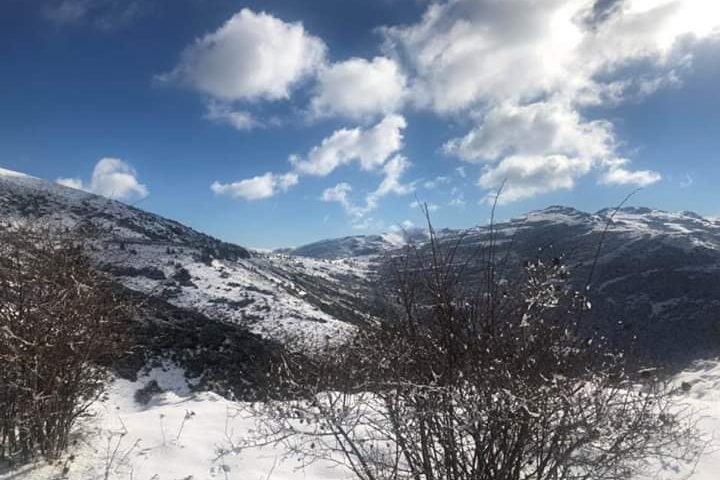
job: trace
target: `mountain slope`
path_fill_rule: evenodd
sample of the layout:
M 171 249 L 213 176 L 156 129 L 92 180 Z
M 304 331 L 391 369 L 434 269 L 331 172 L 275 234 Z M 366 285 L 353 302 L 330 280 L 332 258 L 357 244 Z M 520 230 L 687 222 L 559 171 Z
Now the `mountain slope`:
M 308 260 L 303 261 L 283 255 L 251 252 L 242 247 L 221 241 L 176 222 L 109 199 L 3 169 L 0 173 L 0 208 L 5 222 L 22 221 L 66 227 L 82 227 L 92 232 L 98 246 L 91 253 L 103 267 L 115 275 L 122 284 L 138 292 L 155 296 L 177 307 L 189 309 L 216 320 L 241 325 L 268 338 L 301 337 L 311 342 L 337 335 L 348 328 L 348 322 L 360 323 L 370 318 L 358 305 L 368 286 L 369 270 L 363 262 Z
M 526 260 L 563 258 L 570 268 L 570 283 L 576 290 L 584 290 L 592 272 L 588 293 L 592 303 L 589 325 L 608 332 L 617 344 L 628 350 L 675 362 L 683 362 L 718 351 L 720 344 L 720 220 L 704 218 L 691 212 L 672 213 L 645 208 L 606 209 L 592 214 L 565 207 L 553 206 L 506 222 L 460 230 L 442 230 L 438 232 L 438 242 L 447 249 L 459 244 L 457 262 L 473 260 L 465 275 L 467 284 L 483 281 L 482 270 L 486 264 L 477 260 L 487 253 L 492 240 L 497 258 L 506 263 L 504 275 L 518 276 Z M 348 239 L 322 241 L 324 252 L 342 250 L 333 243 L 348 244 Z M 399 250 L 385 249 L 382 256 L 401 255 Z M 422 254 L 427 245 L 420 241 L 415 243 Z M 294 251 L 312 253 L 308 248 L 300 247 Z M 592 268 L 597 254 L 597 265 Z
M 104 241 L 93 255 L 128 288 L 221 323 L 243 326 L 267 339 L 294 339 L 311 343 L 341 336 L 343 331 L 373 319 L 367 304 L 384 275 L 383 259 L 401 254 L 404 239 L 397 235 L 344 237 L 274 253 L 253 252 L 221 241 L 170 220 L 108 199 L 4 170 L 0 176 L 0 204 L 6 220 L 21 219 L 71 226 L 86 222 L 99 228 Z M 503 223 L 460 230 L 439 230 L 438 239 L 446 247 L 457 244 L 459 262 L 481 255 L 493 241 L 499 257 L 508 259 L 506 275 L 519 275 L 524 261 L 536 258 L 562 258 L 570 266 L 572 287 L 583 290 L 592 272 L 589 294 L 593 307 L 589 324 L 608 333 L 622 347 L 665 359 L 684 361 L 713 352 L 720 343 L 720 220 L 704 218 L 691 212 L 672 213 L 643 208 L 628 208 L 587 213 L 570 208 L 554 206 Z M 481 281 L 482 261 L 468 271 L 468 283 Z M 414 234 L 412 239 L 421 251 L 427 246 L 425 237 Z

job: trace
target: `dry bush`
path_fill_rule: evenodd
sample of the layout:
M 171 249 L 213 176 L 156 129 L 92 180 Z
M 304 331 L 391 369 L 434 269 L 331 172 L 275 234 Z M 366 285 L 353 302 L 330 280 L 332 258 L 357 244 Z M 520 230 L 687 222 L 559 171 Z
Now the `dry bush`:
M 90 404 L 101 396 L 108 378 L 108 372 L 105 367 L 118 351 L 120 343 L 113 326 L 116 319 L 130 314 L 129 302 L 116 289 L 110 279 L 96 271 L 85 253 L 85 243 L 75 233 L 61 232 L 49 228 L 20 226 L 5 226 L 0 232 L 0 458 L 11 462 L 28 459 L 40 454 L 48 458 L 56 458 L 68 445 L 71 429 L 78 418 L 86 413 Z
M 463 279 L 472 266 L 456 259 L 457 246 L 442 247 L 431 228 L 430 246 L 426 249 L 409 248 L 406 255 L 393 260 L 390 306 L 384 321 L 359 331 L 346 345 L 328 347 L 324 353 L 310 359 L 288 355 L 276 371 L 281 393 L 294 396 L 255 404 L 252 413 L 260 418 L 255 436 L 246 446 L 282 443 L 289 453 L 306 461 L 329 460 L 350 469 L 358 479 L 471 480 L 508 480 L 625 479 L 645 469 L 649 460 L 692 462 L 701 448 L 692 415 L 677 403 L 674 390 L 665 383 L 657 371 L 628 363 L 620 352 L 612 351 L 591 326 L 582 324 L 588 304 L 584 295 L 566 289 L 567 270 L 560 259 L 527 262 L 523 277 L 514 282 L 502 277 L 502 260 L 493 259 L 492 243 L 477 255 L 485 280 L 471 287 Z

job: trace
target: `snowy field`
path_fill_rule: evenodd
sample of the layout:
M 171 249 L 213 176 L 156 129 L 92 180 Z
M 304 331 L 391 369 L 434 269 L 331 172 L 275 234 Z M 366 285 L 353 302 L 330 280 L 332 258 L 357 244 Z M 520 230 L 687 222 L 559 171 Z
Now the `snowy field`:
M 74 446 L 63 460 L 54 465 L 40 464 L 29 465 L 11 472 L 0 472 L 1 480 L 59 480 L 63 479 L 98 480 L 200 480 L 204 479 L 267 480 L 305 479 L 314 480 L 352 478 L 349 473 L 334 465 L 318 463 L 304 466 L 297 458 L 286 458 L 280 447 L 238 451 L 234 448 L 253 427 L 254 421 L 239 412 L 242 404 L 230 401 L 212 393 L 191 394 L 182 372 L 172 368 L 156 368 L 136 382 L 118 380 L 112 385 L 107 399 L 97 404 L 94 417 L 86 419 L 81 426 Z M 695 480 L 717 480 L 720 476 L 720 362 L 706 362 L 678 376 L 676 382 L 686 382 L 692 386 L 684 399 L 698 414 L 702 431 L 714 441 L 691 474 L 692 466 L 667 465 L 650 468 L 639 480 L 655 479 L 664 480 L 690 479 Z M 148 405 L 142 406 L 134 401 L 135 392 L 154 378 L 165 392 L 154 397 Z
M 234 451 L 234 447 L 253 427 L 254 421 L 238 411 L 243 404 L 227 400 L 213 393 L 191 394 L 182 371 L 177 369 L 162 370 L 157 368 L 136 382 L 116 380 L 110 389 L 107 400 L 97 403 L 94 417 L 85 419 L 80 426 L 75 444 L 66 457 L 53 465 L 38 463 L 10 472 L 0 471 L 0 480 L 103 480 L 174 480 L 231 479 L 235 480 L 330 479 L 350 478 L 346 473 L 330 465 L 303 466 L 295 459 L 284 459 L 282 450 L 270 448 Z M 156 396 L 145 407 L 134 401 L 134 393 L 152 379 L 156 380 L 161 388 L 168 391 Z

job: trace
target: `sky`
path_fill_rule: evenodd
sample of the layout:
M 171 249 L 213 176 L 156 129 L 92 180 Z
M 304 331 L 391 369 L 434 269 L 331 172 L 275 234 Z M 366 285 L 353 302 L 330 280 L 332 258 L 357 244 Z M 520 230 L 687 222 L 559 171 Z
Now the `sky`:
M 555 204 L 591 211 L 615 205 L 639 187 L 630 204 L 720 216 L 720 2 L 701 0 L 217 0 L 2 0 L 0 7 L 0 166 L 114 198 L 187 224 L 228 241 L 252 247 L 296 246 L 324 238 L 385 232 L 422 224 L 421 204 L 427 205 L 437 226 L 457 228 L 487 223 L 498 191 L 497 218 L 504 219 Z

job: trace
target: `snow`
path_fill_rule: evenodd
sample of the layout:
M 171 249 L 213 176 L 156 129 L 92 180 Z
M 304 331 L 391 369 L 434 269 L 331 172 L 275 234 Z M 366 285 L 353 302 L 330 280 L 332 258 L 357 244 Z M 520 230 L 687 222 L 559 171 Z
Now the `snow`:
M 678 385 L 686 384 L 690 386 L 690 390 L 684 395 L 683 401 L 692 411 L 696 412 L 698 420 L 698 427 L 708 442 L 705 452 L 696 465 L 671 466 L 664 471 L 660 466 L 636 480 L 675 480 L 679 479 L 698 480 L 717 480 L 720 476 L 720 422 L 720 361 L 705 361 L 697 364 L 694 368 L 681 373 L 674 378 L 674 382 Z
M 190 273 L 192 285 L 174 285 L 178 292 L 167 301 L 177 307 L 194 309 L 210 317 L 247 326 L 250 330 L 267 338 L 282 339 L 289 337 L 303 339 L 312 345 L 322 341 L 327 337 L 341 338 L 354 328 L 324 312 L 308 300 L 309 293 L 291 279 L 298 275 L 310 276 L 316 284 L 321 280 L 333 285 L 331 294 L 344 291 L 342 279 L 352 278 L 352 283 L 364 282 L 368 272 L 367 264 L 348 261 L 330 261 L 292 257 L 272 254 L 234 261 L 214 260 L 209 266 L 197 260 L 198 252 L 188 248 L 169 255 L 164 245 L 132 244 L 133 254 L 118 250 L 101 252 L 101 260 L 110 264 L 137 268 L 154 268 L 163 272 L 167 279 L 152 279 L 142 276 L 124 276 L 119 279 L 128 287 L 144 293 L 157 294 L 167 288 L 179 265 Z
M 201 480 L 205 479 L 250 480 L 271 478 L 277 480 L 304 478 L 314 480 L 351 478 L 334 465 L 316 464 L 299 468 L 297 459 L 285 459 L 282 450 L 269 447 L 241 451 L 232 447 L 254 426 L 254 419 L 239 413 L 244 404 L 230 401 L 213 393 L 190 394 L 180 370 L 169 368 L 168 372 L 157 369 L 133 382 L 118 379 L 112 384 L 106 400 L 97 404 L 93 416 L 83 421 L 79 432 L 81 437 L 67 457 L 52 465 L 40 462 L 4 474 L 0 468 L 0 480 L 58 480 L 62 479 L 103 480 L 110 464 L 108 480 Z M 154 397 L 147 406 L 139 405 L 133 399 L 134 393 L 153 378 L 167 391 Z M 66 476 L 62 475 L 63 467 L 69 467 Z M 117 449 L 114 459 L 111 453 Z
M 23 173 L 19 172 L 18 172 L 0 167 L 0 176 L 15 177 L 27 177 L 29 176 Z
M 112 384 L 106 400 L 96 403 L 93 417 L 84 419 L 78 431 L 80 437 L 67 457 L 51 466 L 41 462 L 8 472 L 0 471 L 0 480 L 59 480 L 63 479 L 102 480 L 110 462 L 108 480 L 226 480 L 257 479 L 288 480 L 295 479 L 316 480 L 352 478 L 349 473 L 332 464 L 319 462 L 304 466 L 297 458 L 289 458 L 280 446 L 251 449 L 236 448 L 242 438 L 250 434 L 256 421 L 245 413 L 244 404 L 231 401 L 213 393 L 191 393 L 180 369 L 165 364 L 140 377 L 136 382 L 117 380 Z M 717 442 L 720 431 L 720 361 L 706 361 L 676 376 L 673 381 L 678 385 L 685 383 L 691 387 L 681 401 L 697 413 L 700 428 L 712 442 L 693 470 L 693 465 L 657 465 L 635 480 L 717 480 L 720 469 L 720 453 Z M 165 392 L 157 395 L 146 405 L 140 405 L 133 400 L 135 392 L 151 380 L 156 380 Z M 65 465 L 69 468 L 66 477 L 61 475 Z M 118 448 L 113 461 L 107 461 Z

